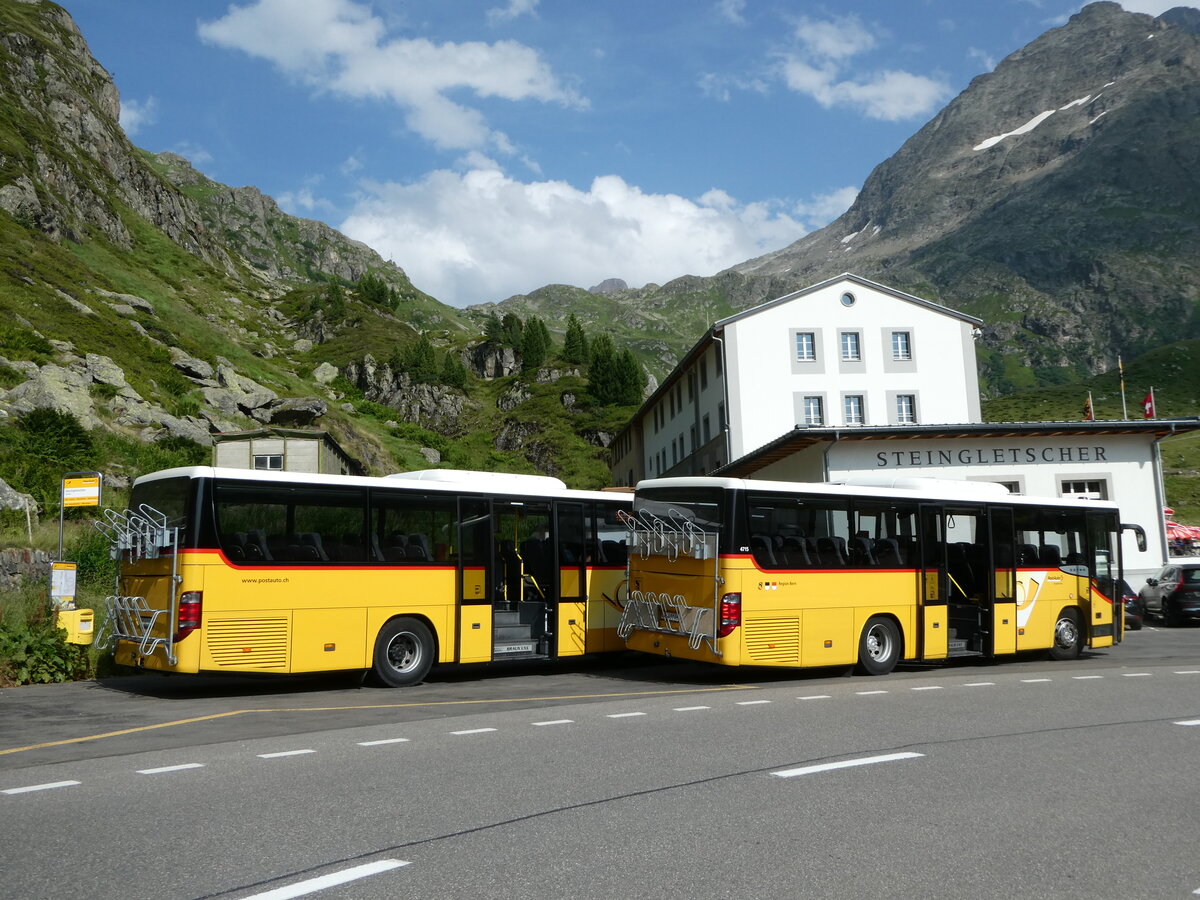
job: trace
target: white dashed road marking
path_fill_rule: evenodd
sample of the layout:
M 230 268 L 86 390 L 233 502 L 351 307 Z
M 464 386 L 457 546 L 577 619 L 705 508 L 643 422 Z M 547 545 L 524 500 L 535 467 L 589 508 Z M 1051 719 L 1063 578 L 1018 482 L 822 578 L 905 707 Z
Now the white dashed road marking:
M 162 774 L 204 767 L 204 764 L 197 763 L 184 764 L 137 770 L 137 773 L 147 775 Z
M 912 752 L 903 752 L 872 757 L 868 757 L 778 771 L 770 774 L 780 777 L 787 778 L 817 773 L 834 770 L 909 759 L 922 758 L 924 754 Z
M 72 780 L 58 782 L 41 784 L 3 790 L 1 793 L 8 795 L 12 795 L 54 789 L 70 786 L 78 785 L 82 782 Z
M 312 749 L 301 749 L 299 750 L 286 751 L 260 754 L 256 754 L 261 758 L 266 759 L 286 757 L 302 755 L 315 753 L 316 751 Z
M 1182 726 L 1200 726 L 1200 718 L 1195 720 L 1187 720 L 1175 722 L 1174 724 Z
M 469 735 L 493 732 L 497 731 L 497 728 L 488 727 L 483 728 L 471 729 L 450 732 L 451 734 L 456 736 Z
M 289 900 L 312 893 L 408 865 L 408 861 L 392 860 L 382 860 L 367 864 L 305 881 L 248 897 L 243 900 Z
M 913 691 L 928 691 L 939 690 L 943 689 L 943 686 L 924 686 L 914 687 L 910 689 Z
M 359 742 L 359 746 L 365 747 L 386 745 L 395 743 L 408 742 L 408 738 L 399 737 L 397 738 L 382 739 L 362 742 Z
M 616 718 L 635 717 L 644 716 L 647 714 L 644 712 L 628 712 L 630 713 L 611 714 L 606 717 L 611 718 Z
M 798 697 L 797 699 L 802 700 L 809 700 L 830 699 L 831 695 L 823 694 L 818 695 L 810 695 Z
M 736 705 L 744 706 L 757 705 L 762 705 L 771 703 L 773 701 L 767 700 L 752 700 L 750 701 L 738 701 Z
M 886 690 L 872 690 L 870 691 L 860 691 L 856 692 L 857 695 L 864 696 L 886 694 L 889 692 Z
M 712 708 L 708 706 L 692 706 L 690 707 L 686 707 L 676 708 L 672 711 L 683 712 L 692 711 L 707 710 Z
M 554 720 L 532 723 L 536 726 L 548 726 L 568 724 L 572 724 L 574 720 L 566 719 L 560 719 L 558 720 Z
M 1049 678 L 1032 678 L 1030 679 L 1022 679 L 1022 683 L 1048 683 L 1053 680 Z

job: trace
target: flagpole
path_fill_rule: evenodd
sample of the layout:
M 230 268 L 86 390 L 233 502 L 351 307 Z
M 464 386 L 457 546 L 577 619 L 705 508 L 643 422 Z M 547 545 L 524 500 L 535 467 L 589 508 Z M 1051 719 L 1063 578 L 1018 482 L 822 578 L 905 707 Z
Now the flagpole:
M 1127 409 L 1125 385 L 1122 362 L 1120 354 L 1118 354 L 1118 367 L 1120 375 L 1120 386 L 1122 401 L 1123 420 L 1129 420 Z

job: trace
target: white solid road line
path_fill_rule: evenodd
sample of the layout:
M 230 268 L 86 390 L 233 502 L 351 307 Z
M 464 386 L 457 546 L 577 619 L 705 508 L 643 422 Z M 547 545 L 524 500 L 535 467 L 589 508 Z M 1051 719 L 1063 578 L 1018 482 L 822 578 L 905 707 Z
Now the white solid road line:
M 137 770 L 137 774 L 151 775 L 168 773 L 204 767 L 204 764 L 198 763 L 190 763 L 139 770 Z
M 7 789 L 0 792 L 7 795 L 12 795 L 59 788 L 81 784 L 81 782 L 72 780 L 58 782 L 41 784 L 15 788 Z
M 408 865 L 408 861 L 392 860 L 380 860 L 380 861 L 359 866 L 273 890 L 244 898 L 244 900 L 288 900 L 347 883 L 353 881 Z
M 312 749 L 298 749 L 300 750 L 285 751 L 261 754 L 257 754 L 257 756 L 264 759 L 268 759 L 285 757 L 302 755 L 315 753 L 316 751 Z
M 901 752 L 871 757 L 861 758 L 831 763 L 821 764 L 774 772 L 770 773 L 778 777 L 787 778 L 834 770 L 909 759 L 922 758 L 924 754 L 912 752 Z

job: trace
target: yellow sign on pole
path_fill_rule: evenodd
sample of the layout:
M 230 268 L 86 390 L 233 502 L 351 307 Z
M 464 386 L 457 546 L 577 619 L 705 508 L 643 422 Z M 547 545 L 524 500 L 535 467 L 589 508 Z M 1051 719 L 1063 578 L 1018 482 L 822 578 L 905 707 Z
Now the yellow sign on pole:
M 64 507 L 99 506 L 101 498 L 101 476 L 97 474 L 70 476 L 64 477 L 62 490 Z

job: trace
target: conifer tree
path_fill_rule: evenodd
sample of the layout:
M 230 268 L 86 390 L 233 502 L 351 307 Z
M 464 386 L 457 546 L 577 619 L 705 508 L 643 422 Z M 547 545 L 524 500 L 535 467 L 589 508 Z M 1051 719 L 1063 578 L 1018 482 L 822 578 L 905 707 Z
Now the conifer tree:
M 520 352 L 521 350 L 523 369 L 527 371 L 538 368 L 545 362 L 550 350 L 550 340 L 548 330 L 540 318 L 531 317 L 525 325 Z
M 588 342 L 583 327 L 572 312 L 569 317 L 566 329 L 562 355 L 564 360 L 569 363 L 580 364 L 586 363 L 588 359 Z

